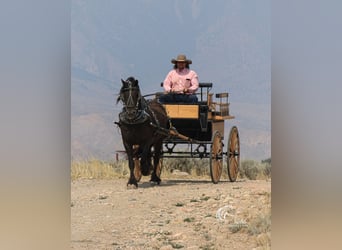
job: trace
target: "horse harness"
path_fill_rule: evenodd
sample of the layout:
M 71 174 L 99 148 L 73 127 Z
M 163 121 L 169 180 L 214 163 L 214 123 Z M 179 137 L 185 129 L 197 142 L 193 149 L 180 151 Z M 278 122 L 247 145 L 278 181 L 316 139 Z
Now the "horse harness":
M 129 81 L 128 82 L 128 87 L 122 89 L 121 92 L 129 91 L 129 94 L 127 103 L 126 104 L 123 100 L 122 93 L 120 93 L 120 98 L 122 101 L 124 108 L 123 106 L 123 111 L 119 113 L 119 123 L 115 123 L 120 126 L 121 124 L 132 125 L 140 124 L 144 123 L 149 120 L 157 125 L 158 129 L 160 127 L 160 123 L 152 109 L 149 108 L 149 104 L 148 103 L 143 96 L 141 96 L 140 92 L 139 87 L 135 86 Z M 128 118 L 127 108 L 130 108 L 135 110 L 136 111 L 136 115 L 132 118 Z M 136 104 L 134 104 L 132 93 L 133 90 L 137 90 L 139 95 Z M 141 107 L 141 109 L 139 109 L 139 108 L 139 103 Z

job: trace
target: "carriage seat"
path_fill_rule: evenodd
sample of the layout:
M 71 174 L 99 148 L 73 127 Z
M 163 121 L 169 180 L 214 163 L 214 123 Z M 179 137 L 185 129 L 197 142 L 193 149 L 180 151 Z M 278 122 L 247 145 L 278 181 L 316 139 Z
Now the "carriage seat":
M 200 124 L 201 131 L 206 132 L 208 128 L 208 114 L 209 110 L 207 97 L 214 83 L 206 82 L 199 82 L 199 92 L 197 93 L 198 99 L 197 103 L 185 103 L 181 102 L 173 103 L 163 103 L 168 115 L 172 119 L 191 119 L 198 120 Z M 159 92 L 156 96 L 159 100 L 159 96 L 163 94 Z M 163 86 L 163 83 L 160 85 Z
M 174 103 L 172 104 L 163 104 L 169 117 L 172 119 L 183 119 L 198 120 L 200 124 L 201 131 L 203 132 L 207 131 L 208 117 L 208 106 L 206 105 L 192 104 L 182 104 Z
M 199 105 L 195 104 L 183 103 L 185 104 L 177 103 L 173 103 L 171 104 L 163 104 L 163 105 L 165 108 L 169 117 L 175 119 L 198 119 L 199 115 Z

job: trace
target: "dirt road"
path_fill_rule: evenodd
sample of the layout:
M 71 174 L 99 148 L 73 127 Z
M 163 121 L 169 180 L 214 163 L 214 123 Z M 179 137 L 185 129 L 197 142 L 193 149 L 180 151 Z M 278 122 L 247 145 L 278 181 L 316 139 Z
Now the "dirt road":
M 213 184 L 210 179 L 187 179 L 187 176 L 176 176 L 168 179 L 163 179 L 160 186 L 149 184 L 149 177 L 143 177 L 137 189 L 130 189 L 126 187 L 127 179 L 97 180 L 80 179 L 72 182 L 71 187 L 71 249 L 193 249 L 267 249 L 271 233 L 256 232 L 266 222 L 265 215 L 270 215 L 270 207 L 271 181 L 259 180 L 255 181 L 247 180 L 239 180 L 233 183 L 222 179 L 218 184 Z

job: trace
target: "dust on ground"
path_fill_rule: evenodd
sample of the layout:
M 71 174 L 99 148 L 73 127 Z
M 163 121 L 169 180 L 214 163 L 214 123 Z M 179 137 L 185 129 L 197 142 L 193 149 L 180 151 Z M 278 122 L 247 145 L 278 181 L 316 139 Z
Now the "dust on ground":
M 163 179 L 160 185 L 151 184 L 148 177 L 143 177 L 139 184 L 138 189 L 130 189 L 126 187 L 127 179 L 119 178 L 109 180 L 87 179 L 79 179 L 71 182 L 71 249 L 186 249 L 266 249 L 270 238 L 270 232 L 260 233 L 252 233 L 251 224 L 258 220 L 262 222 L 263 216 L 270 213 L 271 180 L 238 180 L 234 183 L 223 179 L 217 184 L 213 184 L 210 179 L 195 179 L 184 176 L 176 176 L 167 179 Z

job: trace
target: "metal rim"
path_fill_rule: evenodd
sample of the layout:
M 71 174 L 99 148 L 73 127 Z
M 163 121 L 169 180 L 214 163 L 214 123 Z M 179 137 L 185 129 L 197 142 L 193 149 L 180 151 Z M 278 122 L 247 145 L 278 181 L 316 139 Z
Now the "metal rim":
M 240 163 L 240 146 L 238 128 L 235 126 L 231 128 L 228 141 L 227 164 L 228 176 L 230 181 L 232 182 L 236 181 L 238 175 Z
M 219 182 L 222 173 L 223 165 L 223 160 L 222 162 L 223 154 L 223 148 L 222 137 L 219 131 L 215 131 L 213 135 L 211 148 L 210 165 L 210 170 L 211 178 L 213 183 L 216 184 Z

